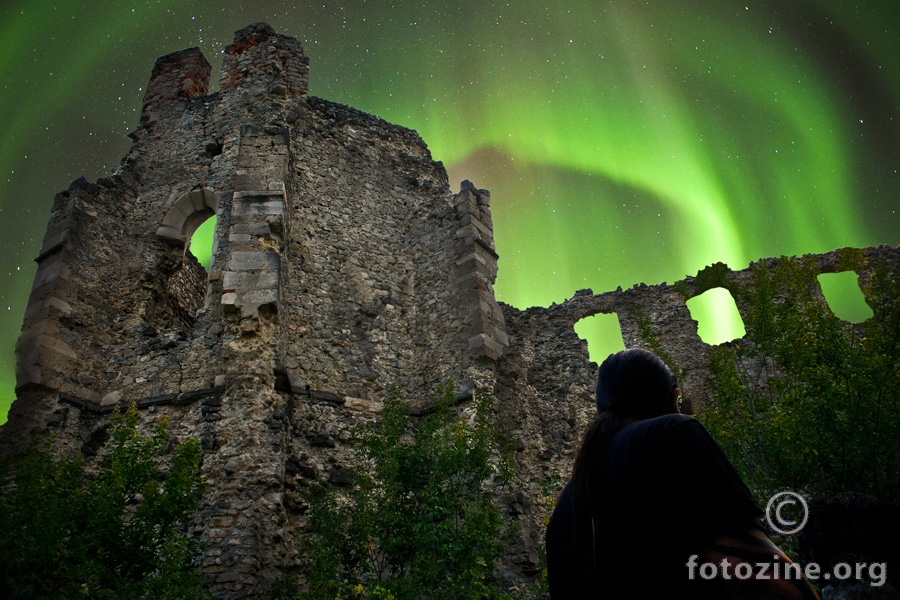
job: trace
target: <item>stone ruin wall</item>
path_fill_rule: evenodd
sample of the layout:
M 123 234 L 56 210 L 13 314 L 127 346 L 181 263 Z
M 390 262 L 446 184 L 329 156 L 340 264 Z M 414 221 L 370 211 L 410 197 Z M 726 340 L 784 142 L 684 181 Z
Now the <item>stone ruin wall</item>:
M 287 562 L 300 527 L 298 490 L 312 477 L 344 482 L 351 461 L 344 443 L 358 417 L 373 418 L 392 385 L 410 400 L 428 398 L 436 384 L 449 379 L 469 393 L 482 363 L 497 358 L 507 342 L 502 313 L 492 291 L 496 266 L 488 192 L 466 183 L 458 195 L 450 192 L 445 172 L 415 132 L 355 110 L 307 95 L 308 63 L 298 42 L 258 23 L 239 32 L 226 52 L 219 93 L 209 94 L 210 65 L 196 48 L 161 57 L 153 71 L 132 148 L 112 177 L 93 183 L 80 179 L 55 199 L 17 352 L 17 399 L 0 436 L 4 455 L 22 445 L 31 429 L 54 430 L 67 451 L 95 455 L 108 438 L 108 413 L 136 401 L 146 427 L 167 416 L 174 437 L 198 436 L 204 445 L 204 473 L 212 484 L 203 509 L 206 575 L 211 592 L 222 598 L 260 594 Z M 218 216 L 209 277 L 185 250 L 193 231 L 211 215 Z
M 519 532 L 502 565 L 503 576 L 511 587 L 539 579 L 541 541 L 549 502 L 569 473 L 580 436 L 592 416 L 596 370 L 573 324 L 597 313 L 617 313 L 627 347 L 659 345 L 679 365 L 693 366 L 682 381 L 687 397 L 704 398 L 706 351 L 684 301 L 717 285 L 748 285 L 754 266 L 735 273 L 719 267 L 674 285 L 644 286 L 596 295 L 585 289 L 563 304 L 523 311 L 496 302 L 492 287 L 498 270 L 488 192 L 464 181 L 458 194 L 450 193 L 446 173 L 416 133 L 353 109 L 307 95 L 308 62 L 298 41 L 257 23 L 239 31 L 227 50 L 217 93 L 209 94 L 211 67 L 197 48 L 159 58 L 153 71 L 132 148 L 113 176 L 93 183 L 80 179 L 55 198 L 19 343 L 17 398 L 0 433 L 0 454 L 20 448 L 32 428 L 57 432 L 63 448 L 91 456 L 103 451 L 113 407 L 138 402 L 144 427 L 168 417 L 173 438 L 200 437 L 204 450 L 204 473 L 210 483 L 196 532 L 207 543 L 203 564 L 208 590 L 218 598 L 265 597 L 269 585 L 296 561 L 297 542 L 304 528 L 302 490 L 315 478 L 346 486 L 351 472 L 350 431 L 359 420 L 377 418 L 383 400 L 395 384 L 418 412 L 439 382 L 454 381 L 464 411 L 474 385 L 494 390 L 498 425 L 516 444 L 517 481 L 499 499 Z M 209 276 L 185 250 L 194 230 L 211 215 L 218 216 Z M 838 269 L 840 250 L 816 258 L 823 273 Z M 897 265 L 897 248 L 866 249 Z
M 594 389 L 599 366 L 588 359 L 587 342 L 577 336 L 573 326 L 582 319 L 598 314 L 617 314 L 626 348 L 641 347 L 663 354 L 672 368 L 681 374 L 680 382 L 685 400 L 682 410 L 693 413 L 711 399 L 706 383 L 709 373 L 709 345 L 702 341 L 685 302 L 717 286 L 729 290 L 745 325 L 748 321 L 748 306 L 744 303 L 742 291 L 751 289 L 756 269 L 772 269 L 782 260 L 810 265 L 814 274 L 855 271 L 863 289 L 880 275 L 900 278 L 900 247 L 880 246 L 861 249 L 845 248 L 817 255 L 763 259 L 742 270 L 733 271 L 720 262 L 671 285 L 637 285 L 630 289 L 596 294 L 583 289 L 561 304 L 524 310 L 502 305 L 511 343 L 495 368 L 498 421 L 502 429 L 512 435 L 516 445 L 517 478 L 514 491 L 504 499 L 511 515 L 517 520 L 522 533 L 508 557 L 517 573 L 533 573 L 551 504 L 569 476 L 581 437 L 595 415 Z M 817 281 L 811 281 L 821 302 L 826 302 Z M 873 307 L 882 299 L 866 294 L 866 302 Z

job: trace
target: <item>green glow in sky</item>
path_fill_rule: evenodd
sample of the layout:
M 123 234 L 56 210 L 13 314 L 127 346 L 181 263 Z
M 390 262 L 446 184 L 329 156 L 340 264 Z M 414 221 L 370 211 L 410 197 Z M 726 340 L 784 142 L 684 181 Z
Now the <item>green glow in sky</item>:
M 836 247 L 900 242 L 900 175 L 900 2 L 881 0 L 854 5 L 836 0 L 737 2 L 726 0 L 543 3 L 362 1 L 298 4 L 278 0 L 203 2 L 199 0 L 135 2 L 18 1 L 0 10 L 0 114 L 6 116 L 0 147 L 0 255 L 4 260 L 0 284 L 0 415 L 13 396 L 13 353 L 53 195 L 82 173 L 90 179 L 105 176 L 129 148 L 125 135 L 136 126 L 143 92 L 156 56 L 198 44 L 217 69 L 234 31 L 253 21 L 269 21 L 281 32 L 298 37 L 311 58 L 310 93 L 365 110 L 418 131 L 448 169 L 453 188 L 464 178 L 490 190 L 500 268 L 496 289 L 500 300 L 522 308 L 560 302 L 584 287 L 599 292 L 640 283 L 674 282 L 718 260 L 738 269 L 763 256 L 829 251 Z M 614 321 L 599 319 L 579 324 L 578 333 L 589 336 L 593 359 L 621 344 Z M 739 326 L 724 312 L 706 308 L 708 325 L 719 332 Z

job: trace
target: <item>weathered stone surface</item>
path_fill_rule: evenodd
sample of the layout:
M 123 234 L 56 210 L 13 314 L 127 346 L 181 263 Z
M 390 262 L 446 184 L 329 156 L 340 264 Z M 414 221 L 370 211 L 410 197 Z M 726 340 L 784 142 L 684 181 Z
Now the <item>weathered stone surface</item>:
M 289 558 L 304 523 L 297 491 L 314 476 L 345 486 L 352 460 L 346 444 L 357 420 L 377 418 L 388 390 L 399 385 L 405 398 L 427 397 L 440 381 L 467 382 L 473 360 L 497 359 L 505 346 L 503 315 L 492 294 L 497 255 L 456 239 L 455 232 L 468 225 L 484 247 L 493 247 L 484 191 L 470 189 L 460 201 L 450 192 L 445 171 L 415 132 L 352 109 L 307 95 L 308 62 L 299 43 L 261 23 L 240 30 L 226 51 L 219 93 L 208 96 L 210 65 L 196 48 L 160 58 L 154 67 L 132 148 L 113 177 L 93 183 L 80 179 L 54 201 L 18 350 L 18 399 L 0 436 L 3 454 L 18 446 L 33 427 L 57 430 L 62 444 L 96 455 L 83 441 L 115 407 L 137 402 L 146 427 L 166 416 L 176 439 L 195 435 L 203 441 L 205 473 L 212 485 L 202 507 L 208 588 L 215 597 L 262 597 Z M 208 275 L 185 249 L 194 230 L 212 214 L 217 216 L 213 261 Z M 490 352 L 469 352 L 468 339 L 479 335 Z M 468 310 L 476 299 L 486 310 Z
M 302 491 L 314 478 L 345 486 L 353 459 L 347 444 L 355 424 L 376 418 L 393 386 L 422 415 L 437 384 L 454 381 L 464 405 L 478 386 L 495 391 L 497 425 L 515 441 L 518 474 L 513 491 L 498 497 L 519 531 L 501 567 L 510 586 L 537 581 L 544 522 L 555 488 L 568 477 L 579 438 L 592 416 L 596 368 L 573 328 L 578 320 L 597 313 L 617 313 L 627 346 L 647 346 L 649 330 L 678 366 L 692 366 L 682 382 L 686 395 L 703 402 L 706 353 L 684 301 L 704 291 L 710 277 L 689 278 L 676 286 L 644 286 L 597 295 L 583 290 L 562 304 L 523 311 L 498 303 L 492 289 L 498 271 L 488 193 L 465 180 L 458 195 L 450 191 L 445 171 L 415 132 L 345 106 L 307 95 L 308 62 L 298 41 L 257 23 L 238 32 L 224 59 L 219 94 L 208 95 L 209 65 L 196 48 L 160 58 L 155 65 L 133 146 L 114 176 L 91 183 L 81 178 L 55 197 L 18 346 L 18 397 L 0 434 L 0 456 L 22 448 L 32 428 L 56 432 L 61 443 L 92 458 L 102 444 L 95 435 L 115 407 L 137 402 L 144 427 L 168 417 L 173 439 L 194 436 L 202 440 L 204 473 L 210 484 L 199 517 L 206 549 L 203 564 L 208 589 L 216 598 L 264 598 L 284 567 L 295 565 L 297 542 L 305 527 Z M 208 275 L 186 249 L 192 231 L 214 213 L 217 220 L 212 262 Z M 865 249 L 866 260 L 898 264 L 897 248 Z M 752 268 L 739 272 L 721 271 L 729 285 L 747 285 Z M 817 257 L 821 271 L 838 270 L 839 252 Z

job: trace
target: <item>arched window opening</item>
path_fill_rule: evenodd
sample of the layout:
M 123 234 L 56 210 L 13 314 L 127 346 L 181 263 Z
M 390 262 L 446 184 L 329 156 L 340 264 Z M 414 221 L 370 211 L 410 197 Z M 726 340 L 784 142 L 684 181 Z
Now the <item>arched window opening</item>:
M 157 230 L 157 236 L 169 246 L 169 253 L 161 253 L 160 265 L 165 265 L 160 274 L 165 278 L 163 285 L 167 293 L 158 296 L 155 311 L 163 328 L 175 325 L 187 336 L 191 330 L 198 311 L 205 305 L 208 285 L 208 273 L 214 254 L 217 198 L 213 190 L 206 188 L 197 188 L 183 195 L 169 208 Z
M 617 315 L 613 313 L 602 313 L 580 319 L 574 326 L 575 332 L 581 338 L 587 341 L 590 360 L 599 364 L 611 354 L 625 349 L 621 329 Z
M 874 315 L 873 311 L 867 303 L 860 287 L 857 274 L 851 270 L 842 272 L 818 274 L 818 279 L 821 290 L 830 309 L 834 315 L 843 320 L 853 323 L 860 323 L 870 318 Z
M 747 333 L 733 297 L 727 289 L 720 287 L 716 287 L 690 299 L 686 303 L 692 317 L 698 324 L 698 334 L 702 341 L 711 345 L 716 345 L 741 338 Z
M 209 248 L 213 255 L 215 219 L 217 207 L 217 200 L 213 190 L 197 188 L 178 199 L 166 214 L 160 226 L 157 231 L 157 235 L 174 247 L 180 247 L 187 253 L 198 230 L 205 230 L 200 236 L 208 236 L 209 244 L 206 237 L 196 240 L 195 250 L 191 253 L 200 260 L 199 254 L 205 255 L 206 251 L 200 248 Z M 207 266 L 212 261 L 207 260 Z
M 193 233 L 188 243 L 187 251 L 191 253 L 208 272 L 211 266 L 214 235 L 217 218 L 214 216 L 205 220 Z

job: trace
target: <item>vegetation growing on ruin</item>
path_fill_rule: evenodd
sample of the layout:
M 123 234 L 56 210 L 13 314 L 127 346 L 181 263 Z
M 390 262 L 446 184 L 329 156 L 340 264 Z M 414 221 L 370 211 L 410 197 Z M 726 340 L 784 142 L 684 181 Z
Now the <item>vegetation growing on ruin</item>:
M 108 452 L 95 476 L 85 477 L 81 458 L 56 458 L 52 442 L 35 435 L 25 456 L 4 479 L 0 494 L 0 548 L 4 549 L 0 567 L 0 597 L 11 599 L 25 598 L 178 599 L 203 597 L 201 573 L 193 564 L 200 550 L 195 540 L 186 535 L 186 522 L 198 506 L 203 486 L 200 471 L 201 448 L 197 439 L 188 440 L 170 450 L 166 422 L 160 423 L 150 437 L 137 433 L 137 411 L 134 406 L 124 414 L 113 413 Z
M 867 265 L 857 259 L 853 265 L 869 276 L 861 280 L 862 291 L 875 316 L 860 324 L 850 324 L 834 316 L 819 292 L 812 261 L 781 260 L 773 269 L 757 268 L 753 286 L 735 291 L 747 307 L 745 340 L 710 348 L 712 402 L 698 415 L 761 500 L 784 489 L 805 490 L 817 495 L 855 491 L 894 501 L 900 500 L 900 281 L 887 264 Z
M 490 487 L 511 482 L 511 457 L 493 423 L 493 397 L 477 391 L 469 411 L 454 413 L 455 394 L 452 387 L 442 387 L 434 398 L 434 410 L 417 423 L 395 390 L 383 408 L 382 420 L 359 428 L 353 439 L 359 458 L 352 485 L 344 490 L 315 485 L 310 494 L 310 530 L 303 547 L 309 589 L 307 599 L 361 598 L 374 599 L 470 599 L 503 597 L 494 573 L 495 562 L 502 554 L 508 528 Z
M 668 351 L 663 346 L 653 328 L 650 318 L 636 306 L 630 306 L 629 313 L 637 326 L 639 335 L 648 349 L 662 359 L 680 382 L 688 372 L 693 368 L 680 365 Z

